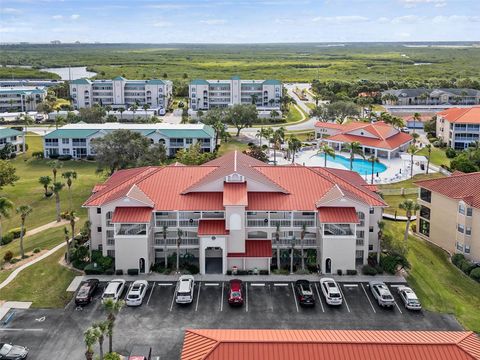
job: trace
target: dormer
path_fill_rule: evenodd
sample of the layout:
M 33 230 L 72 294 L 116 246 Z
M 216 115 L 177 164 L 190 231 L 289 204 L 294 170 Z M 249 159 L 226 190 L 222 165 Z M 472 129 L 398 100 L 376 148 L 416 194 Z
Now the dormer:
M 225 178 L 225 182 L 228 183 L 244 183 L 245 181 L 245 177 L 242 175 L 238 173 L 233 173 L 231 174 L 226 176 Z

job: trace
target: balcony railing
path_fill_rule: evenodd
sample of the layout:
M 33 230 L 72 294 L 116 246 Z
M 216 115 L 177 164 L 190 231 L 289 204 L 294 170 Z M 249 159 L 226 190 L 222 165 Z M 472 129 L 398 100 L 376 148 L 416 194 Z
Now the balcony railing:
M 265 222 L 265 220 L 266 219 L 247 219 L 247 227 L 269 227 L 269 223 L 267 218 Z
M 199 239 L 197 238 L 182 238 L 180 247 L 185 246 L 198 246 L 199 244 Z M 167 238 L 166 241 L 166 245 L 169 246 L 176 246 L 177 244 L 177 238 Z M 160 246 L 165 246 L 165 240 L 162 238 L 156 238 L 155 241 L 155 245 Z
M 315 220 L 313 219 L 294 219 L 293 222 L 293 226 L 296 227 L 302 227 L 304 224 L 309 227 L 314 227 L 315 225 Z
M 353 235 L 353 231 L 351 226 L 348 224 L 325 224 L 324 227 L 324 235 L 327 236 L 349 236 Z
M 270 223 L 272 227 L 277 227 L 275 226 L 280 225 L 280 227 L 291 227 L 292 225 L 292 223 L 290 219 L 270 219 Z
M 181 220 L 179 221 L 180 227 L 198 227 L 198 224 L 199 220 L 197 219 L 190 219 L 186 220 Z
M 317 245 L 316 238 L 312 238 L 308 237 L 310 238 L 304 238 L 303 241 L 303 245 L 306 246 L 315 246 Z M 279 244 L 282 245 L 286 245 L 291 246 L 292 242 L 292 238 L 280 238 L 279 240 Z M 295 242 L 295 246 L 301 246 L 301 239 L 296 237 Z M 276 244 L 275 238 L 273 241 L 272 239 L 272 245 L 275 246 Z
M 161 227 L 165 226 L 170 227 L 177 227 L 177 220 L 175 219 L 157 219 L 155 223 L 156 228 L 157 227 Z
M 117 234 L 118 235 L 142 236 L 146 235 L 146 224 L 121 224 L 118 229 Z

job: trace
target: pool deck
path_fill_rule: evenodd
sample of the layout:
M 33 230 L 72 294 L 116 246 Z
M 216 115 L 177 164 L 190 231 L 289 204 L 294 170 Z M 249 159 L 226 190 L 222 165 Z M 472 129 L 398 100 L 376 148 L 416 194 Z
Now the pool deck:
M 389 160 L 385 158 L 380 158 L 379 161 L 388 167 L 385 171 L 375 175 L 374 180 L 374 184 L 384 184 L 402 181 L 410 178 L 410 165 L 408 162 L 404 162 L 399 158 L 393 158 Z M 301 150 L 295 157 L 295 163 L 306 166 L 324 167 L 324 157 L 321 155 L 317 155 L 317 150 Z M 284 165 L 291 164 L 291 161 L 284 159 L 281 153 L 277 151 L 277 165 Z M 349 169 L 340 164 L 327 159 L 327 167 L 332 168 L 344 169 L 349 170 Z M 420 166 L 414 164 L 413 169 L 413 175 L 425 173 L 425 170 L 421 170 Z M 371 175 L 368 171 L 368 175 L 364 174 L 360 174 L 369 184 L 371 181 Z M 340 152 L 336 152 L 336 154 L 347 158 L 349 154 Z M 429 173 L 436 172 L 431 166 Z M 355 155 L 355 159 L 363 159 L 359 156 Z M 273 160 L 273 153 L 269 160 Z

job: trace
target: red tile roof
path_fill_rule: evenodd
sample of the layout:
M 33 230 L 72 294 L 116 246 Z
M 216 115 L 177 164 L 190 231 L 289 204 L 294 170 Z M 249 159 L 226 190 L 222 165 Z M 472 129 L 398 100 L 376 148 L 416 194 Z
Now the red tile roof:
M 229 234 L 229 232 L 225 227 L 225 221 L 224 219 L 220 220 L 216 219 L 217 220 L 212 220 L 200 219 L 199 222 L 198 231 L 198 235 L 225 235 Z
M 452 176 L 448 177 L 426 180 L 417 181 L 415 184 L 421 187 L 453 199 L 462 200 L 469 205 L 480 209 L 480 193 L 479 189 L 480 179 L 480 172 L 470 173 L 455 172 Z
M 344 125 L 339 124 L 335 123 L 318 121 L 319 122 L 315 123 L 315 127 L 322 128 L 332 129 L 337 130 L 342 130 L 344 129 Z
M 112 219 L 112 223 L 146 223 L 150 222 L 152 214 L 152 208 L 146 207 L 116 207 Z
M 245 240 L 245 253 L 228 253 L 226 257 L 239 257 L 244 258 L 242 257 L 251 258 L 249 257 L 272 258 L 272 244 L 270 240 Z
M 325 223 L 337 223 L 341 224 L 346 223 L 360 223 L 354 207 L 319 207 L 319 218 L 320 222 Z
M 223 194 L 223 205 L 225 206 L 232 205 L 247 206 L 248 204 L 247 187 L 247 183 L 246 182 L 242 183 L 224 183 Z
M 232 358 L 236 360 L 248 360 L 252 359 L 273 360 L 326 359 L 337 360 L 365 360 L 378 359 L 401 360 L 470 360 L 479 359 L 480 351 L 480 341 L 473 332 L 459 331 L 390 331 L 334 330 L 257 330 L 235 329 L 187 329 L 185 335 L 181 360 L 222 360 Z
M 437 114 L 452 123 L 480 124 L 480 109 L 479 105 L 474 107 L 462 108 L 450 108 Z

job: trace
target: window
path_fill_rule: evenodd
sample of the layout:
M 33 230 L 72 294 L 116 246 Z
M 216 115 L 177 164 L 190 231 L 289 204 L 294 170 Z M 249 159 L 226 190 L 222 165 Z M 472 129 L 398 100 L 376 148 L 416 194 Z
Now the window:
M 101 208 L 98 207 L 96 210 L 97 214 L 101 214 Z
M 461 204 L 459 204 L 458 208 L 458 212 L 463 215 L 465 215 L 465 205 Z
M 462 244 L 458 242 L 456 242 L 456 246 L 457 250 L 462 251 L 463 251 L 463 244 Z
M 472 216 L 473 208 L 467 208 L 466 215 L 471 217 Z
M 431 191 L 423 188 L 421 188 L 420 192 L 420 196 L 421 200 L 422 200 L 429 203 L 431 202 Z
M 424 218 L 428 220 L 430 219 L 430 208 L 426 207 L 422 205 L 420 208 L 420 217 Z
M 98 250 L 101 251 L 103 250 L 103 245 L 101 244 L 98 245 Z
M 466 253 L 470 253 L 470 246 L 469 245 L 465 245 L 464 253 L 465 252 Z
M 360 223 L 357 225 L 361 227 L 365 226 L 365 214 L 362 212 L 357 212 L 358 219 L 360 220 Z
M 370 208 L 369 211 L 370 214 L 374 214 L 375 210 L 374 208 Z
M 471 227 L 466 227 L 465 232 L 466 235 L 470 236 L 471 234 Z
M 62 149 L 63 156 L 64 155 L 70 155 L 70 149 Z
M 67 138 L 63 138 L 62 140 L 62 144 L 69 144 L 69 139 Z
M 102 231 L 102 227 L 97 227 L 97 232 L 101 233 Z
M 457 224 L 457 228 L 458 232 L 459 232 L 463 234 L 465 230 L 464 227 L 464 226 L 465 225 Z
M 430 223 L 427 221 L 423 219 L 420 219 L 419 226 L 419 232 L 424 235 L 428 237 L 429 235 L 430 227 Z
M 193 139 L 189 138 L 187 138 L 186 140 L 185 138 L 185 142 L 187 145 L 191 145 L 193 143 Z
M 364 251 L 362 250 L 356 250 L 356 259 L 363 259 L 363 257 Z
M 111 224 L 112 217 L 112 213 L 110 210 L 108 213 L 107 211 L 106 218 L 106 226 L 109 227 L 113 226 L 112 222 Z
M 114 259 L 115 255 L 115 250 L 107 250 L 107 256 L 113 257 Z
M 356 238 L 359 239 L 364 239 L 365 235 L 365 232 L 362 230 L 357 230 L 356 233 Z
M 374 227 L 373 226 L 369 226 L 369 232 L 372 233 L 374 232 Z
M 372 251 L 373 250 L 373 246 L 371 243 L 368 248 L 369 248 L 369 251 Z

